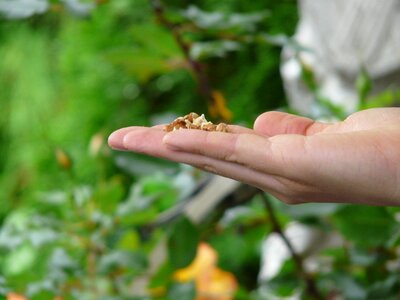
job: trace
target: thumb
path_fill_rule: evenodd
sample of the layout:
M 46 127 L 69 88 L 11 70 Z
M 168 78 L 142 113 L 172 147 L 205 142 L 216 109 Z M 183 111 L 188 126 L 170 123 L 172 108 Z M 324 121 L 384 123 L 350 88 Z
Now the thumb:
M 282 112 L 272 111 L 261 114 L 255 121 L 254 124 L 254 128 L 255 132 L 265 136 L 272 136 L 282 134 L 293 134 L 308 135 L 312 135 L 320 131 L 329 126 L 329 124 L 320 123 L 308 118 Z

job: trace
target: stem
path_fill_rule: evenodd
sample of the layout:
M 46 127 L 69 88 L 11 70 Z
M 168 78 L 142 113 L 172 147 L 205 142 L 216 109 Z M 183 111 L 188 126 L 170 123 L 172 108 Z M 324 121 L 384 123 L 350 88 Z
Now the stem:
M 181 28 L 177 25 L 168 20 L 165 15 L 165 11 L 163 6 L 161 0 L 150 0 L 151 5 L 154 13 L 159 23 L 165 27 L 170 30 L 174 38 L 185 57 L 191 69 L 198 84 L 199 93 L 205 97 L 210 105 L 214 104 L 215 100 L 212 87 L 202 65 L 191 57 L 190 56 L 190 44 L 186 43 L 183 39 L 182 35 Z
M 317 288 L 315 280 L 310 274 L 308 274 L 304 268 L 303 261 L 302 257 L 297 254 L 293 246 L 290 241 L 285 234 L 283 230 L 281 225 L 278 220 L 274 209 L 269 199 L 262 190 L 260 194 L 264 201 L 263 201 L 270 218 L 271 223 L 273 232 L 277 233 L 281 237 L 288 249 L 295 263 L 297 271 L 299 275 L 304 281 L 306 285 L 306 293 L 313 299 L 318 300 L 322 300 L 325 298 L 321 294 Z

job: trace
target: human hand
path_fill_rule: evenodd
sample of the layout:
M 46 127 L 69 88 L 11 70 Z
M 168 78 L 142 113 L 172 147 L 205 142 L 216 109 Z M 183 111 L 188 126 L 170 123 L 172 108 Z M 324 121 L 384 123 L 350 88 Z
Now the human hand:
M 268 112 L 259 116 L 254 124 L 254 130 L 238 126 L 229 126 L 229 133 L 209 132 L 198 130 L 179 130 L 167 133 L 160 126 L 150 127 L 129 127 L 118 130 L 109 137 L 109 143 L 112 148 L 142 153 L 190 165 L 255 186 L 270 193 L 282 201 L 292 204 L 308 202 L 331 202 L 360 203 L 378 205 L 400 205 L 400 108 L 381 108 L 357 112 L 342 122 L 327 124 L 314 121 L 310 119 L 280 112 Z

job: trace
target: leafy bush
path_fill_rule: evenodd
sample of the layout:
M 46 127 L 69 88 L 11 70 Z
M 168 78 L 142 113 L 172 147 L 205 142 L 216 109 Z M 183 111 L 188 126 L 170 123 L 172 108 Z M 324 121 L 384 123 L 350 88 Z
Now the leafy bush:
M 0 176 L 2 205 L 0 209 L 0 293 L 12 299 L 12 291 L 33 299 L 160 299 L 194 299 L 209 299 L 198 295 L 200 289 L 234 291 L 236 299 L 277 299 L 296 294 L 302 299 L 334 299 L 337 295 L 347 299 L 397 299 L 400 282 L 397 275 L 399 238 L 398 209 L 328 204 L 308 204 L 291 207 L 257 191 L 249 190 L 237 199 L 231 194 L 200 222 L 188 218 L 185 208 L 210 180 L 208 175 L 190 168 L 134 154 L 113 152 L 106 146 L 106 137 L 114 129 L 132 124 L 147 125 L 164 122 L 190 111 L 206 112 L 214 119 L 249 125 L 263 111 L 287 107 L 279 74 L 280 46 L 287 44 L 298 47 L 290 38 L 297 22 L 296 3 L 292 1 L 199 0 L 190 2 L 174 0 L 162 7 L 158 1 L 133 0 L 81 2 L 75 1 L 4 1 L 0 2 L 0 13 L 5 12 L 0 29 L 0 94 L 2 117 L 0 121 Z M 281 265 L 275 278 L 264 283 L 258 280 L 263 239 L 274 234 L 285 237 L 285 231 L 294 221 L 328 235 L 337 233 L 345 242 L 340 246 L 327 246 L 314 256 L 315 268 L 306 269 L 306 261 L 310 253 L 298 253 Z M 361 108 L 391 104 L 399 96 L 385 93 L 373 99 L 368 98 L 370 81 L 364 72 L 357 82 Z M 196 261 L 210 264 L 212 281 L 203 282 L 204 272 L 196 267 Z M 330 114 L 342 117 L 341 109 L 326 103 Z M 316 89 L 311 69 L 304 79 Z

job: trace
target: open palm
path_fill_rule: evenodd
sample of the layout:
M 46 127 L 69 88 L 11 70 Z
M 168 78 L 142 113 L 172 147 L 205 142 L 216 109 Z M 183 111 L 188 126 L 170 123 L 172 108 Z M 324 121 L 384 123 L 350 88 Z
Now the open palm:
M 110 146 L 116 149 L 138 152 L 192 165 L 196 167 L 258 187 L 289 203 L 318 202 L 337 202 L 360 203 L 379 205 L 400 205 L 400 108 L 382 108 L 362 111 L 352 115 L 342 122 L 327 124 L 314 121 L 310 119 L 280 112 L 268 112 L 258 116 L 253 129 L 230 125 L 230 133 L 208 132 L 197 130 L 180 130 L 168 133 L 164 132 L 161 126 L 151 127 L 127 127 L 114 132 L 109 139 Z

